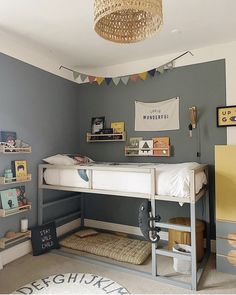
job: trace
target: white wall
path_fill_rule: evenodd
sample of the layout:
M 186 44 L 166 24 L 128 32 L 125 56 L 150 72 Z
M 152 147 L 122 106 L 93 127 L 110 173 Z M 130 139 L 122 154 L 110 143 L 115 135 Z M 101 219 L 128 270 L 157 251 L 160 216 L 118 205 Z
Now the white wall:
M 70 72 L 66 71 L 60 71 L 59 68 L 61 64 L 59 63 L 61 62 L 50 49 L 45 48 L 34 42 L 29 42 L 25 43 L 19 36 L 10 35 L 0 30 L 0 52 L 20 60 L 54 74 L 70 80 L 74 81 L 73 77 Z
M 70 72 L 63 70 L 60 71 L 59 68 L 62 62 L 51 51 L 32 42 L 29 44 L 22 43 L 22 39 L 20 37 L 10 36 L 3 32 L 0 32 L 0 51 L 4 53 L 52 73 L 67 79 L 74 81 L 73 76 Z M 192 50 L 191 51 L 195 56 L 187 55 L 177 61 L 175 66 L 182 66 L 215 60 L 224 58 L 226 61 L 226 89 L 227 105 L 236 105 L 236 41 L 230 43 L 220 44 Z M 142 72 L 163 64 L 183 53 L 184 52 L 177 52 L 173 54 L 160 57 L 155 57 L 143 60 L 102 68 L 80 68 L 80 72 L 82 72 L 96 76 L 108 76 L 110 77 Z M 236 127 L 229 127 L 227 130 L 227 144 L 236 144 Z M 79 79 L 75 83 L 82 83 Z

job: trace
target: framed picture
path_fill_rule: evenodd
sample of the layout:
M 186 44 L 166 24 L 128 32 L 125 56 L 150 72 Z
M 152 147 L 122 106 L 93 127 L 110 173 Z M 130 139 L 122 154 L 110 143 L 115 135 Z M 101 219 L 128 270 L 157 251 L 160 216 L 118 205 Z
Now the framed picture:
M 10 146 L 14 146 L 15 144 L 15 142 L 17 138 L 16 132 L 10 131 L 0 131 L 0 142 L 4 142 L 10 145 Z
M 16 191 L 17 198 L 18 202 L 18 206 L 20 207 L 24 206 L 28 204 L 28 199 L 27 201 L 25 190 L 25 186 L 18 186 L 20 187 L 15 187 Z
M 121 122 L 112 122 L 111 124 L 111 128 L 112 128 L 114 133 L 120 133 L 124 132 L 125 126 L 125 125 L 123 121 Z
M 236 105 L 232 106 L 229 106 L 217 107 L 217 127 L 225 127 L 236 126 Z
M 91 120 L 91 133 L 93 134 L 100 133 L 101 130 L 105 128 L 105 116 L 101 117 L 93 117 Z
M 133 148 L 137 148 L 137 150 L 130 150 L 129 153 L 130 154 L 138 155 L 139 153 L 139 149 L 138 151 L 139 146 L 139 142 L 144 139 L 142 138 L 144 137 L 130 137 L 129 142 L 129 147 Z
M 27 165 L 26 160 L 14 160 L 16 161 L 12 161 L 11 164 L 14 178 L 15 176 L 17 181 L 22 181 L 27 179 Z
M 139 155 L 153 155 L 153 140 L 140 140 L 139 143 Z
M 153 139 L 153 148 L 167 148 L 169 146 L 170 142 L 170 138 L 168 137 L 156 137 L 151 139 Z M 153 155 L 162 156 L 163 154 L 163 149 L 159 149 L 161 150 L 153 150 Z
M 13 209 L 18 207 L 18 203 L 16 189 L 9 189 L 0 192 L 2 205 L 2 208 L 6 210 Z

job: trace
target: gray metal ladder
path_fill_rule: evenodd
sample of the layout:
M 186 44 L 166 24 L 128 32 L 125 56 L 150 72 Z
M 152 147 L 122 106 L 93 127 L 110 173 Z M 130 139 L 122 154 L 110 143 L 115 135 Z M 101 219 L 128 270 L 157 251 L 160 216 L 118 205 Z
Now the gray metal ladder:
M 152 244 L 152 276 L 157 278 L 159 281 L 181 287 L 193 290 L 197 290 L 198 286 L 200 280 L 207 262 L 210 252 L 210 234 L 209 225 L 207 226 L 206 231 L 206 249 L 204 257 L 201 262 L 199 267 L 197 263 L 196 230 L 196 203 L 190 203 L 190 226 L 185 226 L 183 225 L 173 224 L 153 221 L 154 226 L 166 229 L 170 229 L 188 232 L 191 233 L 191 256 L 183 253 L 178 253 L 171 250 L 163 249 L 158 249 L 156 243 Z M 157 259 L 158 255 L 181 259 L 191 261 L 191 283 L 187 283 L 176 279 L 164 276 L 158 274 L 158 264 Z M 155 200 L 151 198 L 152 213 L 154 217 L 156 213 L 155 206 L 156 208 Z

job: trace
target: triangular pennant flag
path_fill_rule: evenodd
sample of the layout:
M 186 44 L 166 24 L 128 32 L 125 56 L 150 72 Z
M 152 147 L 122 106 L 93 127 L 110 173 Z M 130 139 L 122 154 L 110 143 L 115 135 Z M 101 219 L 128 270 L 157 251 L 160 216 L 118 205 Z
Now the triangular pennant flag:
M 130 76 L 125 76 L 121 77 L 122 82 L 123 82 L 126 86 L 129 80 Z
M 154 77 L 156 72 L 156 69 L 151 69 L 153 70 L 149 70 L 148 73 L 151 77 Z
M 80 73 L 75 71 L 73 71 L 73 76 L 75 81 L 80 75 Z
M 105 81 L 108 86 L 112 80 L 112 78 L 105 78 Z
M 92 76 L 88 76 L 89 82 L 92 83 L 96 80 L 96 77 Z
M 120 77 L 116 77 L 111 79 L 113 80 L 113 81 L 116 86 L 118 85 L 121 79 Z
M 80 77 L 82 82 L 84 82 L 87 78 L 88 76 L 84 74 L 81 74 Z
M 98 85 L 101 85 L 104 80 L 104 77 L 96 77 L 96 82 L 97 80 Z
M 172 61 L 170 62 L 166 64 L 165 64 L 164 68 L 168 70 L 171 69 L 173 69 L 174 65 L 174 61 Z
M 133 81 L 137 81 L 137 80 L 139 76 L 138 74 L 134 74 L 130 76 L 130 80 Z
M 144 73 L 139 73 L 139 75 L 142 80 L 146 80 L 147 76 L 147 72 L 142 72 Z
M 156 71 L 157 71 L 162 74 L 163 74 L 165 69 L 164 70 L 164 66 L 161 66 L 157 68 Z

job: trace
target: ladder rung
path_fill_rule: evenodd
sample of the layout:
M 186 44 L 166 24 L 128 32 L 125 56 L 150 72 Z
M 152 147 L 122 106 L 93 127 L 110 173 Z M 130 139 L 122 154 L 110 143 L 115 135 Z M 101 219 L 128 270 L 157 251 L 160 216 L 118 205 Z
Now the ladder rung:
M 156 254 L 157 254 L 170 257 L 177 258 L 189 261 L 191 261 L 191 254 L 187 254 L 174 252 L 169 250 L 163 249 L 156 249 Z
M 155 222 L 155 226 L 162 228 L 169 229 L 177 230 L 182 231 L 191 232 L 191 227 L 189 226 L 180 225 L 176 224 L 166 223 L 159 222 Z

